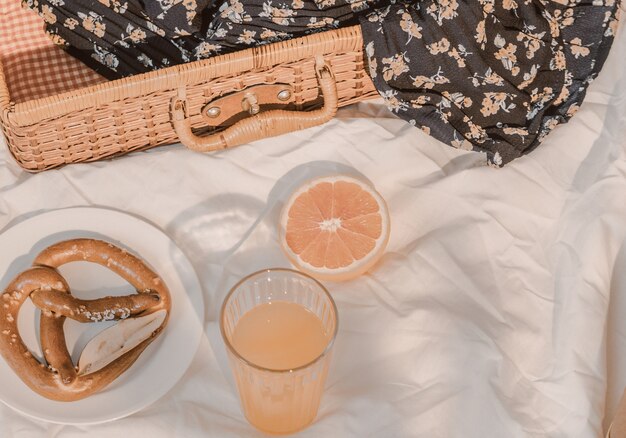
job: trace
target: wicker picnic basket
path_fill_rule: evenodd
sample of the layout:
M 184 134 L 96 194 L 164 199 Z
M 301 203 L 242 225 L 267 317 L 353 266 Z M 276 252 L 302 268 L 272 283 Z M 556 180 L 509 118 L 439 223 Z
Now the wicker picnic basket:
M 190 149 L 206 152 L 226 148 L 324 123 L 334 116 L 338 107 L 376 96 L 376 91 L 364 68 L 363 45 L 360 27 L 354 26 L 254 48 L 195 62 L 17 103 L 12 99 L 3 67 L 0 63 L 0 119 L 9 149 L 19 164 L 29 172 L 38 172 L 71 163 L 93 161 L 180 141 Z

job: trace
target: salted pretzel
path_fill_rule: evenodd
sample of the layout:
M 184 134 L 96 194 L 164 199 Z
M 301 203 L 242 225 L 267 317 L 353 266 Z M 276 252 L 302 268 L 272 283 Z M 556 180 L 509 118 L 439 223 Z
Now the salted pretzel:
M 42 251 L 35 259 L 31 268 L 17 275 L 0 296 L 0 352 L 15 373 L 34 391 L 47 398 L 59 401 L 74 401 L 87 397 L 104 388 L 130 367 L 150 343 L 162 332 L 168 321 L 171 304 L 169 292 L 162 279 L 137 257 L 107 242 L 90 239 L 75 239 L 54 244 Z M 136 345 L 122 345 L 99 342 L 92 348 L 88 345 L 82 350 L 106 355 L 98 358 L 98 367 L 90 363 L 87 367 L 75 366 L 68 351 L 63 326 L 67 317 L 80 322 L 95 322 L 111 320 L 125 320 L 120 324 L 137 324 L 129 328 L 123 333 L 144 333 L 145 339 L 134 339 Z M 108 268 L 130 283 L 136 290 L 136 294 L 120 297 L 107 297 L 91 300 L 80 300 L 71 295 L 69 285 L 57 270 L 60 266 L 75 261 L 84 261 L 96 263 Z M 20 307 L 28 297 L 41 310 L 40 325 L 40 338 L 45 363 L 40 362 L 27 348 L 18 331 L 17 320 Z

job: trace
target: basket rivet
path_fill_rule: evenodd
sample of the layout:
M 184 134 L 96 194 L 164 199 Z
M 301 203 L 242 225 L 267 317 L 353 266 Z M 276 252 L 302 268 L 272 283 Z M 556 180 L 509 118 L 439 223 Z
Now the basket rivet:
M 206 112 L 209 117 L 214 118 L 218 117 L 221 113 L 221 109 L 218 107 L 210 107 Z
M 286 101 L 290 99 L 291 98 L 291 94 L 290 90 L 286 89 L 285 89 L 283 90 L 282 90 L 278 93 L 277 98 L 282 101 Z

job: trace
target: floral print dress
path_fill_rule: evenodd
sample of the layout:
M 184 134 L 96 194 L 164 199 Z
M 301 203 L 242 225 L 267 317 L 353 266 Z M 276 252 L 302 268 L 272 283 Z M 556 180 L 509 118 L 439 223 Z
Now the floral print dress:
M 221 0 L 85 0 L 22 0 L 23 4 L 37 11 L 45 21 L 47 31 L 54 41 L 108 79 L 115 79 L 174 65 L 203 59 L 257 45 L 279 41 L 344 26 L 358 24 L 356 11 L 365 9 L 366 5 L 375 0 Z
M 617 27 L 618 0 L 474 0 L 423 0 L 415 2 L 398 3 L 374 10 L 361 19 L 365 40 L 370 74 L 377 88 L 393 112 L 438 139 L 454 147 L 486 153 L 490 163 L 500 166 L 534 149 L 555 126 L 568 120 L 577 110 L 591 81 L 596 77 L 606 58 Z
M 369 72 L 375 85 L 391 110 L 400 117 L 434 137 L 454 147 L 484 153 L 491 165 L 500 166 L 534 149 L 555 126 L 568 120 L 577 110 L 591 81 L 596 77 L 606 58 L 617 27 L 621 0 L 198 0 L 23 0 L 25 5 L 38 11 L 46 23 L 48 34 L 69 52 L 108 78 L 118 78 L 247 48 L 359 23 L 362 27 Z

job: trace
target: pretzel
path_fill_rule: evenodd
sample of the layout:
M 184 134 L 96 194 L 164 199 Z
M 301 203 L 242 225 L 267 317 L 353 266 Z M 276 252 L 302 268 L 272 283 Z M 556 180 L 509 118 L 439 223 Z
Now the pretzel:
M 75 401 L 89 396 L 101 390 L 127 370 L 136 360 L 150 343 L 155 340 L 167 324 L 171 304 L 169 292 L 163 281 L 139 258 L 107 242 L 89 239 L 75 239 L 54 244 L 42 251 L 35 259 L 32 267 L 17 275 L 0 296 L 0 352 L 8 364 L 27 386 L 44 397 L 59 401 Z M 67 317 L 84 323 L 112 320 L 126 320 L 117 324 L 137 324 L 129 329 L 133 333 L 145 333 L 145 339 L 141 338 L 135 346 L 108 345 L 99 338 L 95 345 L 87 345 L 83 351 L 111 353 L 109 357 L 99 358 L 101 367 L 95 367 L 90 363 L 84 368 L 75 366 L 68 351 L 63 326 Z M 135 294 L 122 297 L 107 297 L 91 300 L 80 300 L 71 295 L 69 285 L 57 270 L 60 266 L 75 261 L 84 261 L 96 263 L 108 268 L 130 283 L 136 290 Z M 45 363 L 37 359 L 25 345 L 18 331 L 17 320 L 20 308 L 28 297 L 41 310 L 40 325 L 40 338 Z

